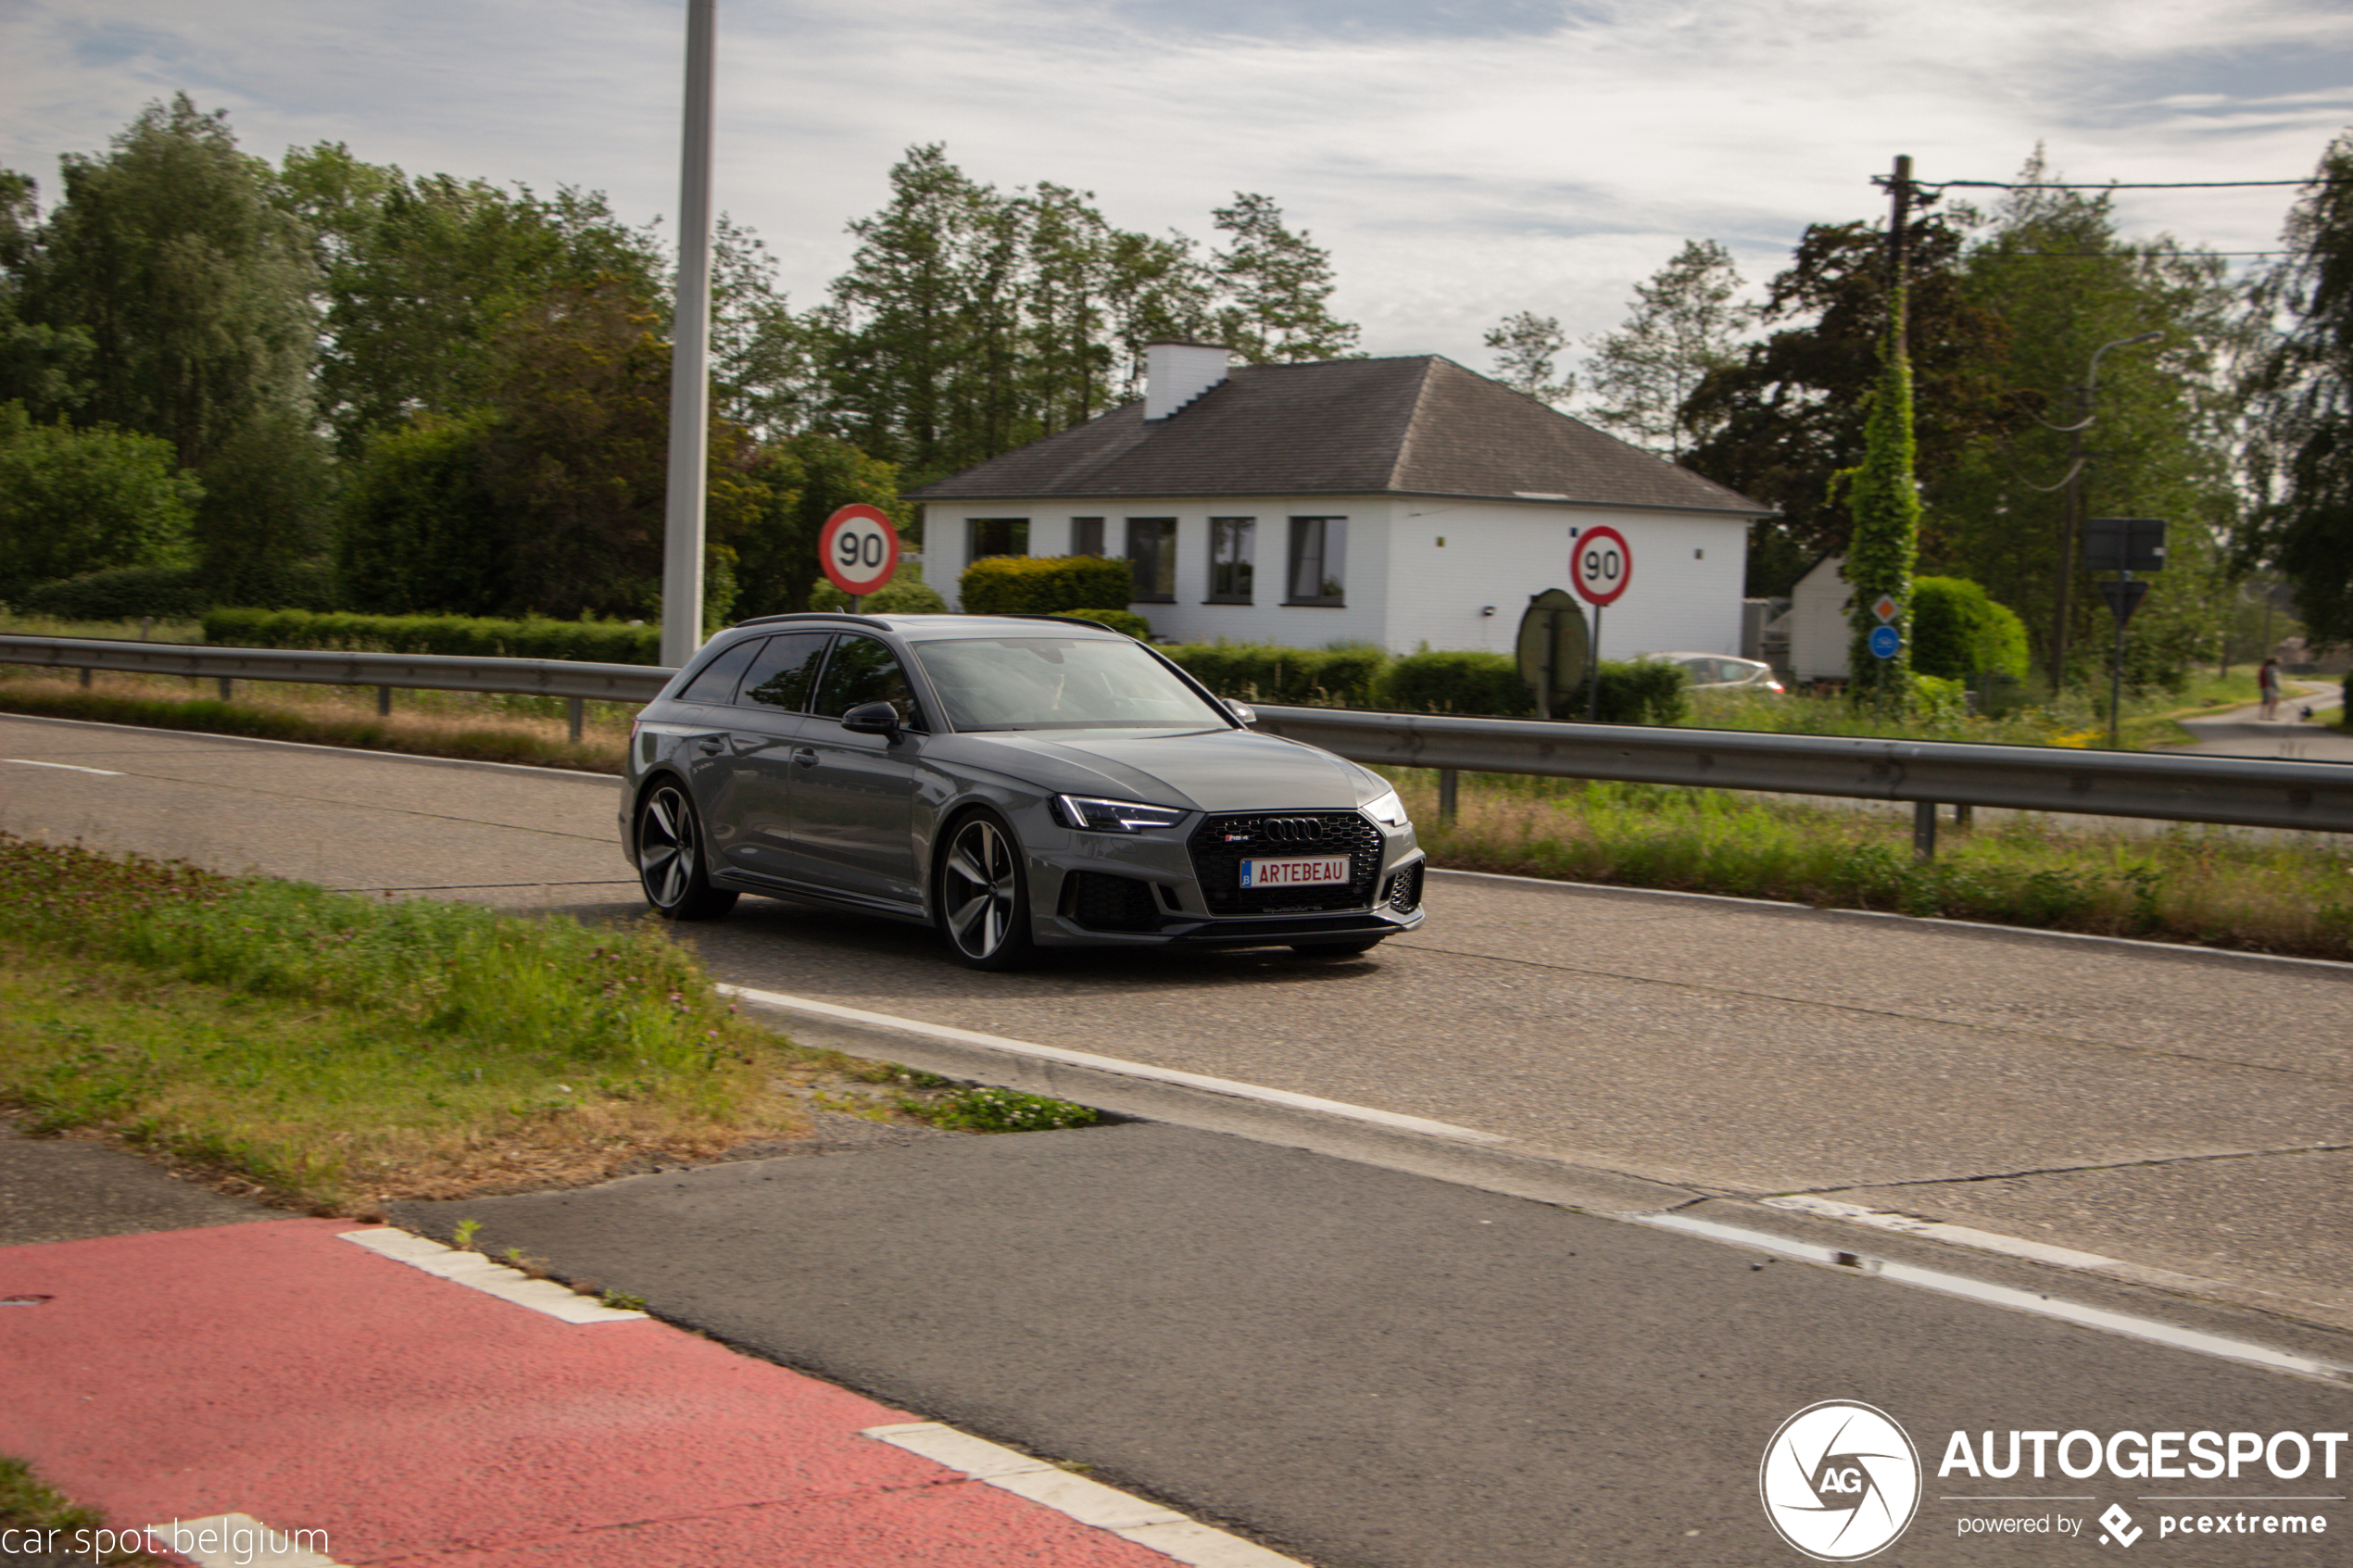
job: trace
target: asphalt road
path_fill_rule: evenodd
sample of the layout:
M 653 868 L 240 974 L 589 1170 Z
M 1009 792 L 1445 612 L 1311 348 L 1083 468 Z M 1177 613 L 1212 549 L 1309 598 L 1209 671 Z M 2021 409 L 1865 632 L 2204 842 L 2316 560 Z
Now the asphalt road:
M 415 1210 L 421 1226 L 478 1217 L 492 1246 L 518 1245 L 729 1340 L 1098 1473 L 1332 1565 L 1793 1562 L 1759 1522 L 1757 1460 L 1780 1420 L 1815 1400 L 1859 1398 L 1894 1414 L 1926 1453 L 1927 1494 L 1899 1562 L 2033 1562 L 2062 1544 L 1961 1535 L 1964 1516 L 2071 1517 L 2094 1541 L 2109 1501 L 2152 1530 L 2167 1486 L 2113 1476 L 1976 1484 L 1935 1474 L 1950 1431 L 2342 1431 L 2353 1424 L 2347 1390 L 1802 1261 L 1465 1186 L 1179 1127 L 1134 1124 L 640 1177 L 589 1191 Z M 735 983 L 1431 1118 L 1494 1134 L 1517 1154 L 1659 1184 L 1665 1199 L 1755 1224 L 1760 1195 L 1805 1192 L 2098 1253 L 2170 1282 L 2165 1291 L 1870 1234 L 1858 1250 L 1951 1264 L 2024 1286 L 2348 1360 L 2353 971 L 1708 900 L 1443 877 L 1426 929 L 1356 963 L 1243 953 L 1072 959 L 1023 977 L 978 976 L 947 964 L 925 934 L 755 900 L 698 938 L 716 972 Z M 636 905 L 613 847 L 610 782 L 0 718 L 0 829 L 324 882 L 627 919 Z M 2341 1562 L 2347 1453 L 2336 1478 L 2241 1475 L 2230 1507 L 2276 1512 L 2309 1494 L 2341 1538 L 2166 1543 L 2170 1562 Z

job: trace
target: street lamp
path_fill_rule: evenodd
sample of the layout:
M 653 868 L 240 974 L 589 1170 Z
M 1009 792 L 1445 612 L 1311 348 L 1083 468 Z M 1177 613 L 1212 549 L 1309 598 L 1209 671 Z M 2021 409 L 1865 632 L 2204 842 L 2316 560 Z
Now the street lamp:
M 2053 696 L 2063 688 L 2076 543 L 2079 534 L 2082 510 L 2081 476 L 2087 463 L 2082 433 L 2094 423 L 2096 377 L 2101 359 L 2113 349 L 2157 341 L 2166 334 L 2159 329 L 2103 344 L 2094 352 L 2083 382 L 2077 390 L 2081 418 L 2072 425 L 2059 426 L 2040 420 L 2056 433 L 2071 434 L 2070 466 L 2059 484 L 2067 493 L 2062 512 L 2056 611 L 2050 670 Z

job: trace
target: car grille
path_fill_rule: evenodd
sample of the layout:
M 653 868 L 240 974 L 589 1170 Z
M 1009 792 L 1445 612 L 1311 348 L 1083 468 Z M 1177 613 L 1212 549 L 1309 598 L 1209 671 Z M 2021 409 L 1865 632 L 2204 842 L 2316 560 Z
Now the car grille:
M 1160 922 L 1153 885 L 1137 879 L 1090 872 L 1076 872 L 1066 878 L 1069 916 L 1080 926 L 1093 931 L 1142 933 L 1156 930 Z
M 1420 905 L 1425 862 L 1417 861 L 1413 866 L 1393 874 L 1388 883 L 1382 902 L 1402 913 L 1409 913 Z
M 1382 848 L 1380 831 L 1360 813 L 1353 811 L 1232 813 L 1209 817 L 1189 838 L 1189 847 L 1198 881 L 1211 913 L 1217 915 L 1302 913 L 1365 908 L 1373 903 Z M 1240 885 L 1239 864 L 1246 859 L 1297 858 L 1347 854 L 1351 877 L 1345 884 L 1243 889 Z

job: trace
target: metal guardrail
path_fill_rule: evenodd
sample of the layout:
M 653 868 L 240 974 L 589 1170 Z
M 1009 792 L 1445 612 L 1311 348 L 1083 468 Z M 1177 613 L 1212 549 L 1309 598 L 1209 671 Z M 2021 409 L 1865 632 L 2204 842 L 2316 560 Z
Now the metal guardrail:
M 82 671 L 85 685 L 93 670 L 214 678 L 225 701 L 237 678 L 377 688 L 380 713 L 389 713 L 392 689 L 422 689 L 567 697 L 571 738 L 581 739 L 585 700 L 649 702 L 675 672 L 668 668 L 558 660 L 213 646 L 99 639 L 51 638 L 0 633 L 0 661 Z
M 2329 832 L 2353 832 L 2353 767 L 2344 764 L 1465 718 L 1257 706 L 1257 729 L 1321 746 L 1361 762 L 1441 770 L 1511 772 L 1909 802 L 1916 806 L 1916 844 L 1932 847 L 1933 809 L 1942 804 Z M 584 699 L 647 702 L 674 673 L 666 668 L 549 660 L 225 647 L 0 634 L 0 662 L 217 678 L 566 696 L 576 706 Z
M 2058 748 L 1456 718 L 1258 706 L 1258 729 L 1324 747 L 1359 762 L 1445 770 L 1510 772 L 1909 802 L 1929 812 L 1939 804 L 2334 832 L 2353 832 L 2353 766 L 2337 763 L 2087 751 Z

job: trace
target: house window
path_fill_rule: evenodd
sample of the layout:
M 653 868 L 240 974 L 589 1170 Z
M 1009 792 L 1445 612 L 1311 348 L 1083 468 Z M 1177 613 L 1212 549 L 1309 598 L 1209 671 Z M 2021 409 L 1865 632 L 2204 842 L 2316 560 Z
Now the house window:
M 1135 601 L 1174 603 L 1175 596 L 1176 520 L 1173 518 L 1130 518 L 1126 520 L 1126 551 L 1135 587 Z
M 1077 517 L 1072 519 L 1071 553 L 1076 556 L 1101 558 L 1104 555 L 1105 520 L 1101 517 Z
M 1210 586 L 1207 603 L 1252 603 L 1255 521 L 1252 518 L 1212 517 L 1210 521 Z
M 1345 555 L 1347 519 L 1332 517 L 1294 517 L 1290 519 L 1287 604 L 1344 607 Z
M 1028 520 L 1025 518 L 968 519 L 969 537 L 968 562 L 993 556 L 1024 556 L 1027 554 Z

